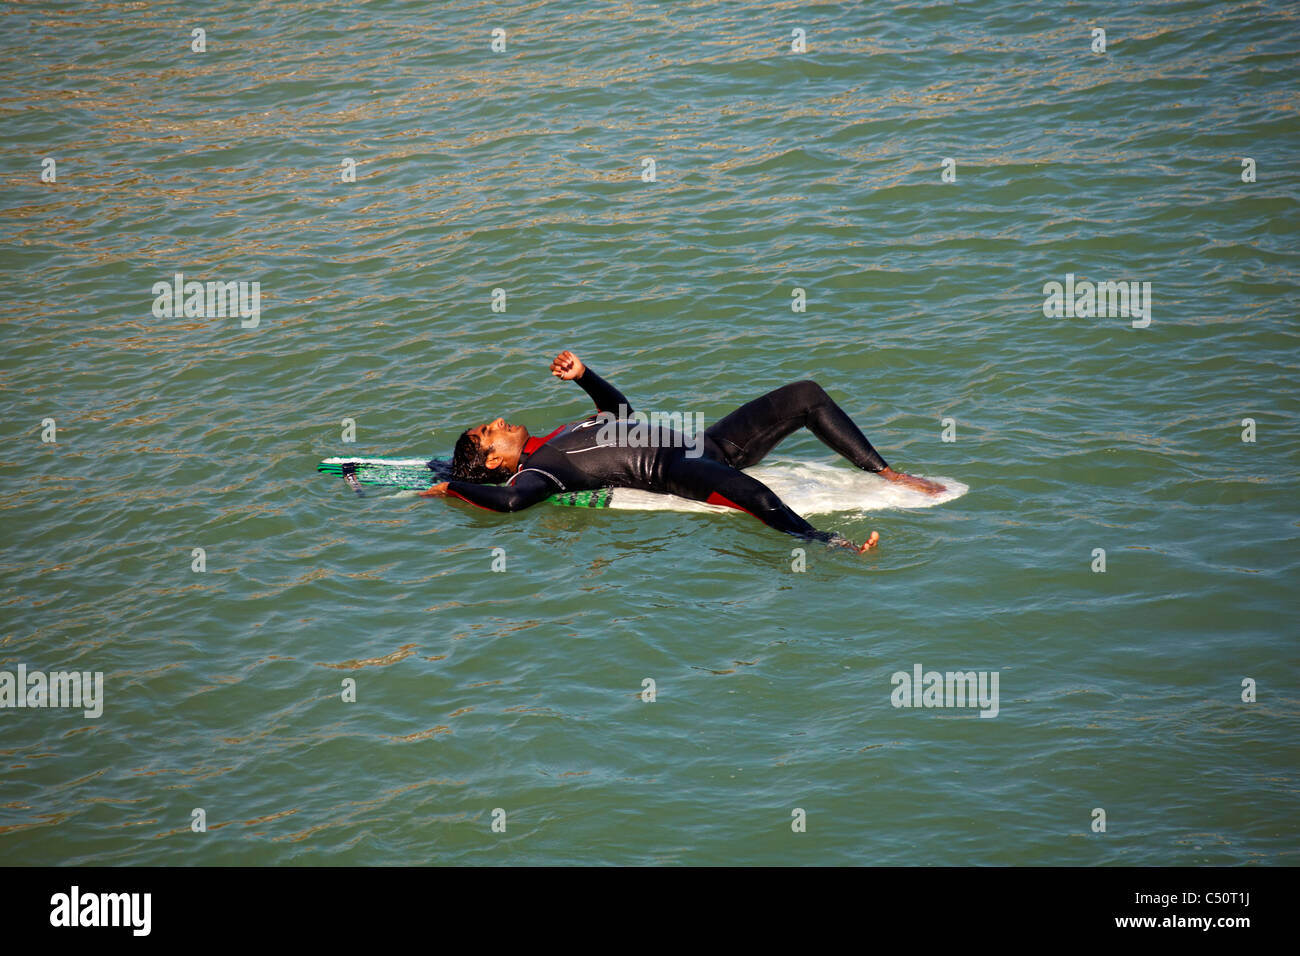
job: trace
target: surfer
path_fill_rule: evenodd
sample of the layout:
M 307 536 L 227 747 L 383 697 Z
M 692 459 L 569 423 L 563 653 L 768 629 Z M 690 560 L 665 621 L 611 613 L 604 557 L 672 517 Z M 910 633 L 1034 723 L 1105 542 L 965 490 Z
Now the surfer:
M 577 382 L 593 400 L 598 414 L 561 426 L 543 438 L 531 436 L 523 425 L 509 424 L 502 418 L 466 430 L 455 442 L 451 479 L 419 493 L 424 496 L 452 496 L 493 511 L 514 512 L 540 502 L 554 493 L 610 487 L 635 488 L 738 509 L 785 533 L 863 551 L 875 547 L 880 537 L 875 530 L 860 548 L 836 533 L 816 530 L 762 483 L 740 470 L 760 462 L 777 443 L 802 426 L 858 468 L 933 495 L 945 490 L 938 483 L 892 470 L 843 410 L 814 382 L 805 380 L 786 385 L 745 404 L 705 430 L 699 454 L 691 455 L 682 436 L 666 431 L 655 441 L 635 444 L 601 441 L 602 425 L 621 424 L 634 411 L 624 395 L 589 368 L 571 351 L 560 352 L 551 364 L 552 375 Z

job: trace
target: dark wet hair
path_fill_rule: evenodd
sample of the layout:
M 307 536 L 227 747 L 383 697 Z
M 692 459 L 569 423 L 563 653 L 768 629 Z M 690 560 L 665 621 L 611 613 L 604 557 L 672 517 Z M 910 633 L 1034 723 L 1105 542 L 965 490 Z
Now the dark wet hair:
M 511 473 L 504 465 L 492 470 L 488 469 L 486 465 L 487 451 L 482 448 L 478 440 L 469 434 L 468 428 L 459 437 L 455 445 L 452 461 L 452 479 L 474 483 L 498 483 L 506 481 Z

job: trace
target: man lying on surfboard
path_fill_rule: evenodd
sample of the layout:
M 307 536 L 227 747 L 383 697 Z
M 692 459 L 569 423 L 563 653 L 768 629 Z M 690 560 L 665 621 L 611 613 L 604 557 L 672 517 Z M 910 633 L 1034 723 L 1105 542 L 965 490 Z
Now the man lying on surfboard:
M 808 428 L 820 440 L 857 467 L 892 481 L 935 495 L 944 490 L 938 483 L 892 470 L 842 409 L 814 382 L 806 380 L 783 386 L 738 408 L 703 432 L 702 448 L 665 429 L 656 441 L 643 444 L 609 442 L 604 427 L 633 414 L 628 400 L 569 351 L 560 352 L 551 364 L 552 375 L 577 382 L 592 399 L 599 414 L 561 426 L 543 438 L 531 437 L 524 426 L 508 424 L 502 418 L 464 431 L 456 442 L 452 466 L 453 479 L 419 493 L 423 496 L 453 496 L 492 511 L 514 512 L 538 503 L 557 492 L 613 487 L 635 488 L 743 510 L 775 529 L 794 535 L 864 551 L 875 546 L 880 536 L 875 530 L 860 548 L 836 533 L 816 530 L 763 484 L 740 470 L 759 463 L 776 444 L 802 426 Z

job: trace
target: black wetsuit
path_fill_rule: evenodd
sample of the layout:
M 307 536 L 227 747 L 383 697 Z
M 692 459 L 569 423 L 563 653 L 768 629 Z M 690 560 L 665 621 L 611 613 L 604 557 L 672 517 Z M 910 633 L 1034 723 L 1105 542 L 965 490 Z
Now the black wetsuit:
M 674 432 L 661 431 L 657 443 L 643 447 L 608 442 L 618 416 L 628 416 L 634 411 L 623 394 L 588 368 L 577 381 L 594 401 L 599 414 L 562 426 L 544 438 L 528 438 L 516 472 L 506 485 L 486 485 L 453 480 L 448 483 L 448 494 L 495 511 L 516 511 L 542 501 L 556 492 L 613 487 L 636 488 L 739 509 L 784 532 L 825 542 L 836 535 L 818 531 L 783 503 L 777 495 L 760 482 L 739 470 L 759 463 L 776 444 L 802 426 L 862 470 L 878 472 L 888 466 L 857 427 L 817 383 L 806 380 L 783 386 L 737 409 L 704 431 L 702 446 Z M 692 458 L 691 448 L 703 453 Z

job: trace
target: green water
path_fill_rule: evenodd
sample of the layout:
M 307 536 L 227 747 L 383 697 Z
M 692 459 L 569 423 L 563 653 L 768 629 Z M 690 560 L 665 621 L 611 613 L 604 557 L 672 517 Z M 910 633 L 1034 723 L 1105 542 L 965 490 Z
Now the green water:
M 0 7 L 2 458 L 0 669 L 102 671 L 104 711 L 0 709 L 0 860 L 20 864 L 734 863 L 755 864 L 1295 864 L 1297 860 L 1297 397 L 1297 21 L 1293 5 L 1270 3 L 606 3 L 488 4 L 467 2 L 10 4 Z M 358 497 L 314 468 L 323 457 L 447 454 L 459 429 L 501 414 L 541 434 L 588 411 L 580 389 L 547 376 L 550 357 L 570 347 L 642 406 L 719 416 L 763 391 L 803 377 L 822 382 L 896 468 L 962 480 L 970 493 L 939 508 L 822 515 L 817 524 L 883 544 L 865 559 L 808 547 L 804 572 L 792 570 L 797 542 L 742 516 L 538 509 L 500 516 L 448 501 Z M 999 674 L 1000 710 L 894 708 L 891 675 L 914 667 Z M 1044 285 L 1067 277 L 1152 283 L 1151 320 L 1044 316 Z M 187 279 L 261 282 L 261 320 L 153 315 L 154 282 Z M 835 460 L 805 433 L 778 448 L 778 461 Z M 192 28 L 207 28 L 207 53 L 190 51 Z M 790 52 L 793 28 L 806 30 L 808 52 Z M 42 158 L 57 160 L 57 182 L 41 182 Z M 1092 27 L 1106 28 L 1107 52 L 1092 52 Z

